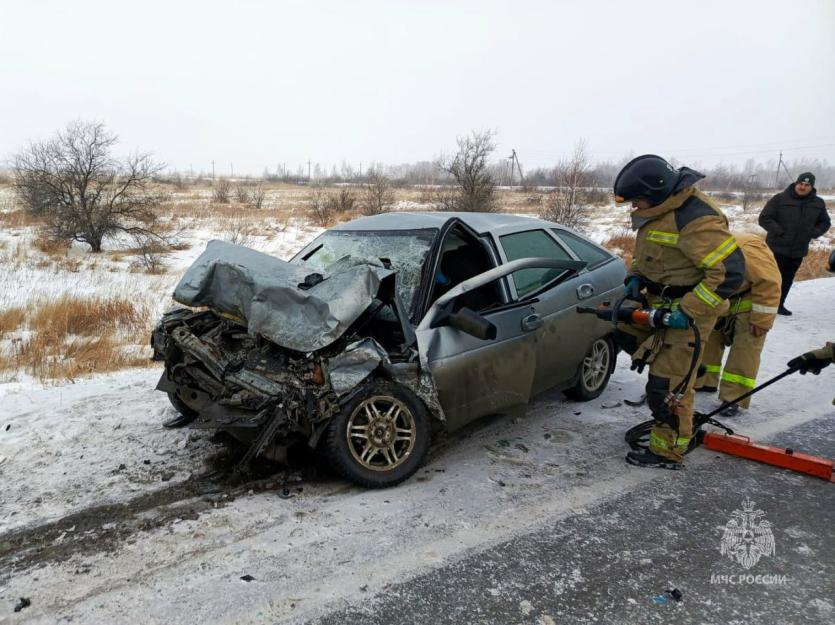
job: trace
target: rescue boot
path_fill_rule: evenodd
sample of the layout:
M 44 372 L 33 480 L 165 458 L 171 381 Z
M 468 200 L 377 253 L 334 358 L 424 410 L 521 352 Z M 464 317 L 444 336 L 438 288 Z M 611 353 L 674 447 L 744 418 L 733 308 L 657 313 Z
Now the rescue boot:
M 738 416 L 740 412 L 740 408 L 738 404 L 731 404 L 720 411 L 719 414 L 724 417 L 733 417 Z
M 647 449 L 642 451 L 631 451 L 627 453 L 626 458 L 627 463 L 635 466 L 647 468 L 657 468 L 674 470 L 678 470 L 684 467 L 683 463 L 660 456 Z
M 791 316 L 793 315 L 792 311 L 789 310 L 782 305 L 779 305 L 777 314 L 779 315 L 786 316 Z
M 715 393 L 718 389 L 717 387 L 713 386 L 703 386 L 695 389 L 696 392 L 707 393 Z

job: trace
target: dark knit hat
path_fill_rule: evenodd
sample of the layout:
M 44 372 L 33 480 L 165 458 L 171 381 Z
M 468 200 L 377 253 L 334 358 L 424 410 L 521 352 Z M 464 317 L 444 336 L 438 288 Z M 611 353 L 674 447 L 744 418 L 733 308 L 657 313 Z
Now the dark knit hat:
M 815 182 L 815 177 L 813 173 L 809 172 L 804 172 L 799 175 L 795 183 L 799 183 L 803 182 L 814 186 Z

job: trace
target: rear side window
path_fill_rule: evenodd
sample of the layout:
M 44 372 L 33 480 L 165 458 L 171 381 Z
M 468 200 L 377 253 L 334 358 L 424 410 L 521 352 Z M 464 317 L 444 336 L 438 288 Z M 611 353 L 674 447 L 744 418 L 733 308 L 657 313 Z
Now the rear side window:
M 543 230 L 534 230 L 525 232 L 511 234 L 500 237 L 500 241 L 508 261 L 534 257 L 542 257 L 565 260 L 573 260 L 567 252 L 551 237 Z M 513 272 L 512 277 L 515 284 L 517 293 L 520 297 L 537 290 L 563 273 L 560 269 L 532 268 Z
M 590 269 L 610 259 L 611 255 L 592 244 L 564 230 L 555 230 L 555 232 L 566 245 L 582 260 L 587 262 L 587 268 Z

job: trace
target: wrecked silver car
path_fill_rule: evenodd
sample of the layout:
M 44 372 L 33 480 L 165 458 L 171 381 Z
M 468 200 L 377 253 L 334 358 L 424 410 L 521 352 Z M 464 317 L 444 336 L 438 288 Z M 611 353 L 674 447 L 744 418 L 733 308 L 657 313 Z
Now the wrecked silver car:
M 340 474 L 365 487 L 391 486 L 407 479 L 423 463 L 434 433 L 455 430 L 484 415 L 523 410 L 533 395 L 555 387 L 582 401 L 598 396 L 607 385 L 616 357 L 610 326 L 589 315 L 575 314 L 577 304 L 592 305 L 619 297 L 626 269 L 621 260 L 581 235 L 551 222 L 504 214 L 390 213 L 344 223 L 321 234 L 288 263 L 242 246 L 212 240 L 175 288 L 174 299 L 185 306 L 166 313 L 153 332 L 154 358 L 166 364 L 157 388 L 166 392 L 181 415 L 171 424 L 223 430 L 249 444 L 244 462 L 260 456 L 282 461 L 291 445 L 304 444 L 323 451 Z

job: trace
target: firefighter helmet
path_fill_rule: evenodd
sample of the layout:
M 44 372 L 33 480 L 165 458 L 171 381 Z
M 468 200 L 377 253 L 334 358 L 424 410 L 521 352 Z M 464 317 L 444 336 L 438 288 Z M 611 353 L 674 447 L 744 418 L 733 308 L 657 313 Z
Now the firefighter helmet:
M 640 198 L 645 198 L 654 206 L 660 204 L 671 195 L 678 179 L 679 172 L 664 159 L 656 155 L 647 154 L 638 157 L 629 162 L 619 173 L 614 184 L 614 192 L 616 201 L 620 203 L 634 200 Z

